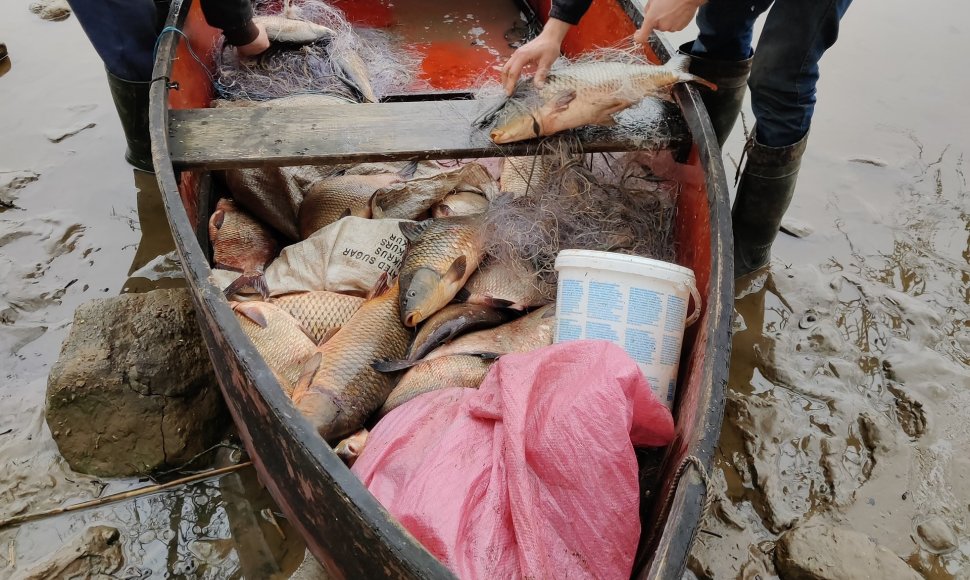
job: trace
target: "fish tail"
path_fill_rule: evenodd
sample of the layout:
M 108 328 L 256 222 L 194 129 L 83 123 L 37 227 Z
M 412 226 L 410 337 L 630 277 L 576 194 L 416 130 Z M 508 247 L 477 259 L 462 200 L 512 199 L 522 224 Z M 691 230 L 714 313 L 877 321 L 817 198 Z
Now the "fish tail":
M 396 174 L 403 179 L 409 179 L 414 176 L 417 170 L 418 166 L 418 161 L 410 161 Z
M 669 59 L 665 66 L 673 71 L 681 81 L 695 82 L 704 86 L 712 90 L 717 90 L 716 84 L 712 83 L 689 72 L 690 56 L 685 54 L 676 54 Z
M 270 292 L 264 276 L 262 272 L 257 271 L 253 272 L 245 272 L 228 285 L 224 291 L 224 295 L 228 298 L 245 288 L 251 288 L 257 291 L 264 300 L 270 297 Z

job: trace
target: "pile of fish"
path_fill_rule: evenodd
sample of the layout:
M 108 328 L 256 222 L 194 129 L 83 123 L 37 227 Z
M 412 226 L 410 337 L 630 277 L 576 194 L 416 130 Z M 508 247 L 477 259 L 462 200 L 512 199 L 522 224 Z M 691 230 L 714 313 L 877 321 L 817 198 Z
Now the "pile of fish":
M 273 213 L 273 221 L 290 220 L 285 230 L 298 234 L 295 240 L 266 224 L 260 213 L 273 209 L 272 192 L 219 199 L 209 222 L 214 265 L 213 277 L 223 286 L 244 333 L 250 338 L 286 393 L 326 440 L 335 444 L 424 392 L 451 387 L 478 388 L 492 363 L 503 354 L 532 350 L 552 343 L 555 283 L 540 276 L 535 263 L 527 258 L 487 252 L 486 246 L 495 235 L 511 238 L 515 232 L 495 233 L 489 214 L 512 200 L 523 200 L 561 190 L 564 167 L 581 168 L 572 158 L 521 157 L 517 158 L 386 164 L 368 164 L 332 169 L 303 184 L 304 197 L 295 211 Z M 338 446 L 349 458 L 361 446 L 362 433 Z M 368 231 L 378 232 L 375 239 L 365 237 Z M 355 260 L 353 268 L 341 260 Z

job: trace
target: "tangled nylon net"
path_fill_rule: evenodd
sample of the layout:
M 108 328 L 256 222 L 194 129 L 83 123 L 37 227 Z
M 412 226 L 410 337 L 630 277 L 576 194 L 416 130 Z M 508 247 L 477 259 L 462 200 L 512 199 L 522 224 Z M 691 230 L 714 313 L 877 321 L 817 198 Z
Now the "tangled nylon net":
M 290 18 L 312 22 L 332 29 L 335 33 L 332 39 L 297 47 L 275 45 L 255 59 L 240 59 L 234 50 L 218 46 L 215 79 L 216 88 L 223 99 L 260 101 L 297 94 L 326 94 L 359 100 L 361 96 L 347 85 L 347 68 L 366 78 L 375 95 L 379 98 L 390 93 L 402 91 L 413 83 L 419 61 L 388 34 L 378 30 L 354 29 L 341 11 L 320 0 L 291 0 L 283 10 L 283 15 Z M 256 15 L 280 15 L 278 2 L 263 0 L 256 3 L 255 10 Z
M 553 145 L 547 144 L 545 153 L 553 158 L 552 171 L 523 197 L 504 195 L 492 201 L 486 216 L 485 237 L 486 253 L 494 260 L 527 260 L 534 267 L 543 283 L 555 285 L 554 262 L 559 251 L 567 248 L 617 252 L 673 262 L 675 251 L 673 234 L 678 182 L 657 178 L 631 157 L 621 154 L 599 154 L 580 156 L 548 151 Z

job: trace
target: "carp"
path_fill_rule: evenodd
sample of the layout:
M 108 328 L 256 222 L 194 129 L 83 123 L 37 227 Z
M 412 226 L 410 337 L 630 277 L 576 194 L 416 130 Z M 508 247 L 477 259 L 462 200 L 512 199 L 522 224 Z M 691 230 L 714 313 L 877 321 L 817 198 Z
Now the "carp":
M 550 156 L 535 156 L 509 157 L 504 158 L 500 180 L 501 191 L 512 194 L 514 198 L 530 194 L 545 188 L 550 184 L 555 162 Z
M 497 186 L 485 167 L 477 163 L 468 163 L 455 170 L 420 179 L 415 179 L 402 184 L 394 185 L 375 193 L 371 203 L 372 217 L 379 218 L 417 219 L 452 192 L 467 192 L 486 196 L 497 193 Z
M 509 323 L 490 329 L 477 331 L 461 336 L 426 355 L 423 360 L 427 360 L 453 354 L 475 354 L 486 353 L 505 354 L 513 352 L 526 352 L 552 344 L 555 321 L 555 308 L 553 303 L 541 307 Z
M 434 314 L 425 321 L 416 335 L 406 357 L 407 361 L 417 361 L 434 349 L 460 335 L 470 331 L 494 327 L 511 319 L 512 313 L 504 309 L 478 304 L 451 304 Z
M 457 299 L 468 303 L 523 310 L 552 302 L 556 292 L 556 288 L 542 280 L 530 261 L 511 257 L 504 257 L 499 259 L 490 259 L 471 276 L 463 289 L 456 295 Z
M 294 387 L 301 375 L 303 367 L 307 360 L 316 353 L 317 346 L 313 339 L 307 335 L 299 322 L 282 309 L 270 303 L 254 301 L 230 302 L 242 330 L 253 343 L 277 379 L 287 396 L 292 395 Z
M 272 16 L 256 16 L 252 18 L 253 23 L 261 25 L 265 28 L 268 39 L 272 42 L 295 44 L 310 44 L 318 41 L 332 39 L 335 34 L 333 29 L 308 21 L 290 18 L 273 14 Z
M 401 221 L 400 229 L 409 242 L 400 271 L 400 314 L 402 323 L 408 327 L 414 327 L 449 303 L 460 290 L 478 266 L 483 254 L 481 229 L 483 216 L 464 216 L 452 218 L 430 219 L 418 223 Z
M 457 387 L 464 388 L 479 388 L 496 357 L 488 355 L 475 355 L 455 354 L 422 361 L 409 369 L 402 377 L 379 410 L 378 417 L 382 417 L 394 409 L 421 394 L 441 389 Z
M 471 215 L 483 213 L 488 210 L 489 202 L 487 198 L 477 193 L 462 191 L 464 192 L 453 193 L 448 195 L 442 200 L 431 208 L 431 214 L 433 218 L 452 217 Z
M 257 291 L 266 299 L 270 294 L 263 275 L 265 268 L 278 252 L 278 244 L 271 232 L 260 223 L 240 208 L 231 199 L 221 198 L 217 203 L 215 211 L 210 218 L 208 226 L 210 239 L 213 249 L 213 261 L 216 268 L 241 272 L 240 276 L 225 289 L 225 294 L 228 298 L 243 288 L 251 287 Z
M 308 360 L 292 397 L 296 406 L 327 441 L 334 441 L 361 428 L 368 416 L 381 406 L 392 388 L 392 378 L 371 367 L 375 362 L 387 359 L 399 359 L 404 356 L 411 338 L 411 332 L 402 325 L 399 312 L 399 286 L 396 281 L 389 286 L 386 274 L 380 279 L 369 297 L 355 314 L 325 343 Z
M 317 231 L 343 217 L 352 216 L 367 218 L 371 217 L 370 201 L 375 192 L 385 187 L 402 181 L 400 174 L 377 174 L 375 175 L 345 175 L 328 178 L 317 182 L 309 189 L 300 206 L 298 219 L 300 236 L 304 240 Z
M 353 316 L 365 300 L 360 297 L 320 290 L 315 291 L 286 294 L 272 298 L 270 302 L 284 310 L 294 318 L 317 344 L 321 344 Z
M 520 81 L 514 93 L 500 105 L 479 118 L 478 125 L 483 128 L 494 123 L 489 135 L 494 143 L 503 144 L 549 135 L 585 125 L 615 125 L 613 116 L 647 97 L 663 97 L 674 84 L 693 81 L 715 90 L 717 86 L 687 72 L 689 56 L 679 55 L 672 58 L 664 65 L 642 64 L 619 62 L 586 62 L 564 66 L 553 70 L 541 88 L 535 86 L 531 80 Z

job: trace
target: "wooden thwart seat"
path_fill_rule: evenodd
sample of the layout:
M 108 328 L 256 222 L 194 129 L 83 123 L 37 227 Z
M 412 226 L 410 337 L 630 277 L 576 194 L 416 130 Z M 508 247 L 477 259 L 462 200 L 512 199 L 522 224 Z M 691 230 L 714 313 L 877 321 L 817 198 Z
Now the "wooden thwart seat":
M 179 169 L 212 169 L 428 159 L 445 159 L 534 154 L 539 143 L 535 141 L 498 146 L 489 141 L 488 133 L 472 126 L 486 106 L 486 102 L 473 100 L 425 100 L 419 101 L 334 105 L 317 108 L 250 107 L 171 110 L 168 139 L 173 165 Z M 643 149 L 642 145 L 605 129 L 570 145 L 585 152 L 620 151 Z M 668 121 L 667 138 L 657 143 L 656 148 L 673 149 L 680 158 L 690 147 L 690 135 L 681 117 L 677 115 Z

